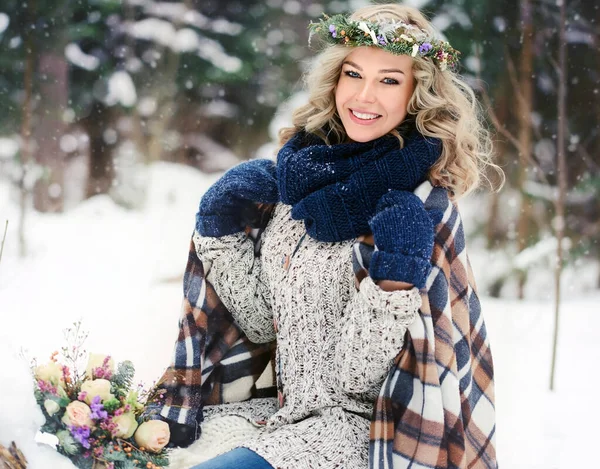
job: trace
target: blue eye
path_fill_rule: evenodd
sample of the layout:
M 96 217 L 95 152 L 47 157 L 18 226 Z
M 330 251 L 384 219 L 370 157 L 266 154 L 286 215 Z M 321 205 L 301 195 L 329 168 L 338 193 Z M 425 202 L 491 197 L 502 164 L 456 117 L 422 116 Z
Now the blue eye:
M 357 72 L 353 71 L 349 70 L 351 71 L 345 71 L 344 74 L 350 77 L 355 78 L 360 78 L 360 76 Z
M 383 83 L 390 85 L 395 85 L 400 83 L 397 80 L 389 78 L 384 78 L 383 81 Z

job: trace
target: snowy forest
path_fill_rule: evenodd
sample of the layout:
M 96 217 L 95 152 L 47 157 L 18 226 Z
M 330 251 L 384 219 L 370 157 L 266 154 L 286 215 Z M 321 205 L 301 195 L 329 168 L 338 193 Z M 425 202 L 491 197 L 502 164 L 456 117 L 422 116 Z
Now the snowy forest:
M 168 364 L 176 335 L 183 273 L 196 207 L 202 194 L 225 170 L 245 159 L 275 156 L 278 130 L 290 122 L 292 110 L 305 100 L 302 76 L 315 52 L 308 45 L 308 23 L 324 14 L 345 13 L 370 2 L 363 0 L 192 0 L 170 1 L 136 0 L 3 0 L 0 6 L 0 248 L 0 354 L 7 357 L 24 350 L 30 358 L 44 359 L 61 346 L 61 330 L 80 318 L 90 332 L 87 347 L 134 361 L 140 380 L 155 381 Z M 495 160 L 506 173 L 506 183 L 498 193 L 485 187 L 459 201 L 496 365 L 499 463 L 510 469 L 593 467 L 594 419 L 600 417 L 593 386 L 600 383 L 592 368 L 600 353 L 595 337 L 600 301 L 600 3 L 586 0 L 405 0 L 422 11 L 461 54 L 460 73 L 475 90 L 494 140 Z M 0 444 L 11 443 L 19 420 L 11 406 L 0 404 Z M 0 379 L 3 389 L 13 388 L 10 373 Z M 26 399 L 15 389 L 11 399 Z

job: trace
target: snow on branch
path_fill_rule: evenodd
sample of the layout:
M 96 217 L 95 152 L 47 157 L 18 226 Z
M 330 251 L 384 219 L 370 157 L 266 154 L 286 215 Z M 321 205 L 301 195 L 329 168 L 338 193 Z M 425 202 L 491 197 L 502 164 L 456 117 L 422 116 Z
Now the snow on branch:
M 556 237 L 549 237 L 541 240 L 533 246 L 528 247 L 513 257 L 513 267 L 520 270 L 527 270 L 541 260 L 550 258 L 556 254 L 557 245 L 557 241 Z M 563 250 L 568 250 L 571 246 L 571 240 L 568 238 L 564 238 L 562 244 Z
M 243 64 L 239 58 L 226 53 L 222 45 L 218 42 L 207 37 L 202 36 L 195 31 L 189 28 L 183 28 L 178 30 L 168 21 L 156 18 L 149 18 L 133 23 L 127 23 L 125 26 L 125 31 L 132 36 L 138 39 L 148 40 L 169 48 L 178 53 L 184 52 L 195 53 L 201 58 L 209 62 L 214 66 L 228 73 L 235 73 L 239 71 Z
M 68 61 L 74 65 L 89 71 L 94 71 L 100 64 L 100 60 L 96 57 L 92 55 L 87 54 L 82 51 L 78 44 L 70 43 L 65 48 L 65 55 Z
M 546 200 L 555 204 L 558 199 L 558 186 L 553 186 L 530 180 L 525 182 L 524 187 L 524 191 L 529 195 L 536 198 Z M 566 201 L 567 205 L 581 205 L 589 202 L 596 197 L 595 192 L 572 191 L 566 194 Z
M 220 34 L 235 36 L 239 35 L 243 30 L 243 26 L 238 23 L 232 22 L 224 18 L 211 19 L 196 10 L 188 8 L 185 4 L 181 3 L 151 2 L 144 3 L 144 11 L 149 15 L 167 19 L 172 22 L 195 27 L 202 30 L 211 31 Z
M 10 23 L 10 19 L 8 15 L 4 13 L 0 12 L 0 35 L 7 29 Z

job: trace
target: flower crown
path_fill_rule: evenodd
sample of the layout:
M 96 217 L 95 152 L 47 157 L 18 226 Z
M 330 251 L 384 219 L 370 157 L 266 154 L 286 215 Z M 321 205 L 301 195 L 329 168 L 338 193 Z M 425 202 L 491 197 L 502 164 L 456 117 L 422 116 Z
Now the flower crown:
M 366 46 L 376 46 L 396 55 L 409 55 L 413 57 L 417 56 L 432 59 L 442 71 L 448 68 L 457 69 L 460 52 L 451 47 L 448 42 L 439 40 L 432 37 L 425 31 L 416 26 L 393 20 L 375 21 L 357 21 L 351 20 L 341 14 L 330 17 L 324 14 L 322 19 L 318 22 L 309 24 L 310 33 L 309 42 L 314 34 L 330 44 L 345 45 L 353 47 Z

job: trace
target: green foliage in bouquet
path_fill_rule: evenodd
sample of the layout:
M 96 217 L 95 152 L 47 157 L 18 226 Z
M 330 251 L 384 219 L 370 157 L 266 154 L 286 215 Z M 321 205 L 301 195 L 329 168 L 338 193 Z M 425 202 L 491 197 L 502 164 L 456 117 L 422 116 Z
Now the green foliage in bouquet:
M 141 386 L 133 386 L 135 368 L 130 361 L 121 362 L 116 368 L 110 356 L 86 353 L 82 345 L 88 335 L 81 331 L 81 324 L 77 322 L 65 332 L 67 346 L 62 348 L 61 363 L 58 352 L 53 353 L 49 363 L 34 368 L 35 387 L 34 391 L 36 400 L 47 420 L 41 430 L 55 435 L 58 440 L 57 451 L 67 457 L 79 468 L 90 469 L 100 466 L 109 469 L 158 468 L 168 465 L 165 447 L 170 437 L 168 424 L 160 420 L 144 421 L 146 407 L 157 403 L 158 396 L 151 397 Z M 80 372 L 79 365 L 88 355 L 86 369 Z

